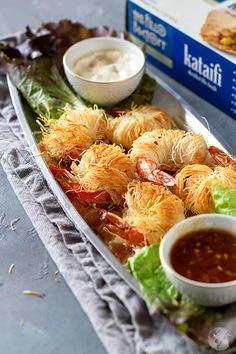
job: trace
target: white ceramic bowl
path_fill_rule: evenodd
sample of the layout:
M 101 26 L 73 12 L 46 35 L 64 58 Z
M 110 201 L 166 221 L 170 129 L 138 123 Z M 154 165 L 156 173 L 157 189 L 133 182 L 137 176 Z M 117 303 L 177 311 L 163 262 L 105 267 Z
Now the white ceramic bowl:
M 80 96 L 89 101 L 96 104 L 108 106 L 109 105 L 113 105 L 121 101 L 131 95 L 137 87 L 144 73 L 145 57 L 141 49 L 127 40 L 109 37 L 100 37 L 83 40 L 73 45 L 65 52 L 63 59 L 63 64 L 66 76 L 68 80 L 74 89 Z M 134 74 L 126 79 L 112 82 L 102 82 L 89 80 L 73 72 L 73 65 L 77 59 L 91 52 L 105 49 L 103 50 L 112 49 L 118 49 L 127 53 L 131 53 L 137 56 L 137 66 Z
M 217 214 L 205 214 L 197 216 L 191 217 L 177 224 L 169 230 L 161 242 L 160 249 L 160 258 L 165 272 L 167 276 L 180 292 L 187 294 L 190 297 L 197 303 L 202 305 L 212 307 L 217 306 L 221 306 L 232 303 L 236 301 L 236 280 L 228 282 L 214 283 L 207 283 L 191 280 L 181 275 L 175 271 L 170 261 L 170 253 L 172 248 L 176 241 L 190 232 L 200 230 L 212 228 L 220 229 L 232 233 L 236 238 L 236 217 Z

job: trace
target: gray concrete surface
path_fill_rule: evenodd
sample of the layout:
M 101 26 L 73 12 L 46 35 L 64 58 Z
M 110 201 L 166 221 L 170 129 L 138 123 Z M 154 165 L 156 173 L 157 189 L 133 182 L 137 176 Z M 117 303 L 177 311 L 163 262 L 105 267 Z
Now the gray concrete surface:
M 105 351 L 85 315 L 68 287 L 63 280 L 60 275 L 55 276 L 56 267 L 38 237 L 25 213 L 14 194 L 1 168 L 0 169 L 0 354 L 54 354 L 103 354 Z M 45 21 L 67 18 L 80 21 L 90 26 L 101 24 L 107 24 L 121 30 L 124 25 L 124 18 L 125 0 L 47 0 L 7 0 L 0 0 L 0 37 L 21 30 L 28 24 L 34 27 Z M 158 72 L 158 74 L 177 90 L 201 115 L 207 118 L 211 128 L 217 130 L 225 141 L 231 146 L 232 152 L 236 153 L 236 123 L 219 111 L 177 83 Z M 44 299 L 27 296 L 21 293 L 26 289 L 34 289 L 47 295 Z M 15 232 L 10 229 L 11 219 L 19 218 Z M 11 263 L 15 265 L 12 274 L 8 274 L 8 268 Z M 60 280 L 60 283 L 54 281 L 56 277 Z
M 43 245 L 10 186 L 2 169 L 0 169 L 0 296 L 0 354 L 70 354 L 106 354 L 105 350 L 96 335 L 86 316 L 61 276 L 55 273 L 57 269 Z M 33 290 L 46 294 L 44 299 L 23 295 L 22 290 Z M 10 230 L 11 221 L 20 218 L 15 225 L 15 231 Z M 14 267 L 11 274 L 8 273 L 9 266 L 13 263 Z

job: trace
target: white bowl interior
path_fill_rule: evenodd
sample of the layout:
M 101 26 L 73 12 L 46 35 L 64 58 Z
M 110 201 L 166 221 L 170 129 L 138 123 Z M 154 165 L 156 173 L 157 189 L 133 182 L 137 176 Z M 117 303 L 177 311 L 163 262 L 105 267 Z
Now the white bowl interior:
M 97 38 L 93 38 L 81 41 L 75 44 L 68 49 L 64 56 L 63 61 L 64 65 L 70 72 L 73 76 L 77 76 L 79 78 L 84 79 L 83 77 L 73 72 L 73 66 L 76 60 L 81 57 L 92 52 L 99 50 L 115 49 L 119 50 L 136 55 L 137 59 L 137 66 L 134 75 L 140 71 L 143 67 L 145 63 L 145 57 L 141 49 L 132 43 L 126 40 L 117 38 L 109 37 L 99 37 Z M 88 79 L 85 80 L 89 81 Z

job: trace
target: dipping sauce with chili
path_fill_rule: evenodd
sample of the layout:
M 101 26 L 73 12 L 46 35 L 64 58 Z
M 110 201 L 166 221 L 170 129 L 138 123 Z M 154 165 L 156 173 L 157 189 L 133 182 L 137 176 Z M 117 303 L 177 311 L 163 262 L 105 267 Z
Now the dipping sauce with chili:
M 189 233 L 184 236 L 175 243 L 171 251 L 170 256 L 171 264 L 176 271 L 183 276 L 192 280 L 209 283 L 227 282 L 229 281 L 236 280 L 236 237 L 226 231 L 218 229 L 209 229 L 205 230 L 200 230 Z

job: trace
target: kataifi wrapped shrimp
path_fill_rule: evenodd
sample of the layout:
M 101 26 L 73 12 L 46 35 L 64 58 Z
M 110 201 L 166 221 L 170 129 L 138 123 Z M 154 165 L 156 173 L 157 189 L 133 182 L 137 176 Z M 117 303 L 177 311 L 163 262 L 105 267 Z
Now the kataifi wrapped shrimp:
M 210 213 L 214 213 L 214 208 L 212 196 L 213 187 L 219 185 L 220 185 L 227 189 L 236 189 L 236 163 L 233 158 L 221 151 L 215 147 L 210 147 L 210 152 L 214 160 L 222 165 L 214 168 L 213 169 L 205 165 L 198 164 L 188 165 L 183 168 L 176 176 L 176 186 L 174 187 L 174 191 L 184 202 L 185 208 L 195 214 Z
M 130 110 L 113 119 L 108 121 L 107 125 L 106 134 L 107 138 L 112 142 L 122 146 L 129 150 L 132 146 L 133 141 L 135 141 L 138 137 L 144 133 L 144 132 L 162 128 L 167 129 L 171 129 L 171 119 L 168 114 L 156 107 L 152 105 L 143 105 L 136 108 Z
M 159 129 L 147 132 L 134 141 L 130 154 L 131 159 L 136 163 L 136 170 L 142 180 L 151 181 L 158 184 L 158 179 L 163 176 L 164 172 L 161 170 L 170 171 L 177 171 L 186 165 L 197 163 L 208 163 L 210 159 L 210 156 L 206 142 L 201 135 L 190 132 L 186 132 L 182 130 L 174 130 Z M 174 181 L 170 179 L 166 185 L 170 186 L 174 184 Z
M 124 197 L 126 206 L 123 215 L 123 219 L 109 212 L 104 212 L 103 219 L 107 226 L 108 230 L 126 239 L 130 243 L 137 246 L 159 242 L 164 236 L 167 231 L 174 225 L 185 218 L 185 210 L 182 200 L 175 195 L 169 190 L 163 186 L 158 185 L 148 182 L 138 182 L 137 181 L 129 183 L 127 192 Z
M 83 155 L 79 164 L 72 163 L 71 168 L 72 173 L 78 178 L 83 188 L 92 190 L 103 189 L 108 193 L 115 204 L 119 205 L 127 188 L 128 183 L 135 178 L 135 170 L 133 162 L 130 159 L 128 155 L 126 155 L 121 147 L 102 143 L 97 145 L 95 144 L 90 147 Z
M 207 144 L 201 135 L 181 130 L 174 130 L 158 129 L 148 132 L 147 132 L 134 141 L 130 154 L 131 159 L 137 162 L 138 159 L 143 157 L 154 160 L 159 170 L 176 171 L 188 164 L 199 163 L 204 163 L 209 155 Z
M 43 121 L 45 128 L 42 132 L 42 139 L 39 145 L 41 150 L 49 160 L 51 159 L 68 163 L 69 162 L 74 159 L 80 159 L 81 155 L 85 149 L 89 148 L 94 142 L 103 139 L 105 135 L 106 123 L 101 110 L 94 108 L 81 107 L 81 110 L 73 110 L 68 105 L 65 109 L 65 113 L 58 119 L 44 119 Z
M 122 202 L 123 195 L 126 193 L 128 183 L 134 179 L 135 175 L 135 170 L 133 162 L 130 160 L 129 156 L 124 153 L 121 147 L 102 143 L 92 145 L 89 149 L 84 152 L 79 163 L 73 162 L 71 165 L 71 171 L 64 170 L 64 174 L 58 166 L 50 166 L 51 170 L 59 183 L 66 192 L 73 195 L 79 199 L 90 204 L 104 204 L 107 202 L 118 205 Z

